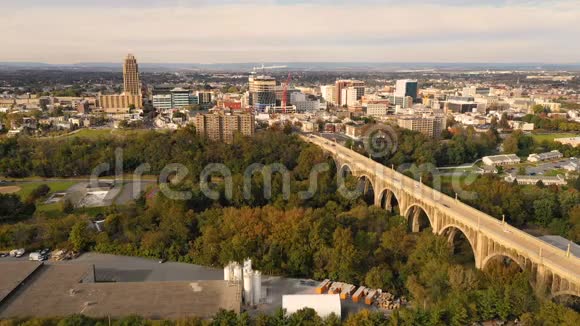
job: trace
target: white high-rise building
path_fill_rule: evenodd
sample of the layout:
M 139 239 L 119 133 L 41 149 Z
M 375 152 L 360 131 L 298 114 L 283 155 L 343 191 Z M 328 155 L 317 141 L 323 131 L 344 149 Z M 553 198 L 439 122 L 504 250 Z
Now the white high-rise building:
M 365 90 L 364 86 L 349 86 L 351 87 L 343 88 L 341 91 L 341 102 L 340 100 L 341 105 L 352 106 L 358 104 L 359 100 L 364 96 Z
M 334 85 L 324 85 L 326 86 L 321 86 L 321 94 L 325 101 L 334 104 L 336 104 L 335 100 L 336 98 L 336 86 Z
M 409 96 L 413 98 L 413 100 L 416 100 L 418 96 L 418 84 L 417 80 L 403 79 L 405 80 L 397 80 L 396 85 L 396 87 L 394 95 L 397 97 L 404 97 L 402 98 Z

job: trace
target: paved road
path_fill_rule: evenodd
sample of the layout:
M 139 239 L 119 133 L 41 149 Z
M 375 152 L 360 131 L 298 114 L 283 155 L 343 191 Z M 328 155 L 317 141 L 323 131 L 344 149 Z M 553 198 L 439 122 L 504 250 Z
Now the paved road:
M 88 252 L 75 259 L 67 261 L 53 261 L 49 260 L 44 262 L 46 264 L 90 264 L 95 265 L 95 270 L 98 281 L 138 282 L 145 281 L 179 281 L 202 280 L 223 280 L 223 269 L 219 268 L 212 268 L 191 264 L 172 262 L 167 262 L 160 264 L 158 260 L 138 257 L 123 256 Z M 11 261 L 28 261 L 29 252 L 26 252 L 24 256 L 19 258 L 9 257 L 0 258 L 0 263 Z
M 315 135 L 311 135 L 303 138 L 332 153 L 345 155 L 352 162 L 360 163 L 367 169 L 376 174 L 383 174 L 386 179 L 395 180 L 408 192 L 415 193 L 434 206 L 439 206 L 440 210 L 445 210 L 452 215 L 460 218 L 465 224 L 470 226 L 474 229 L 478 229 L 490 238 L 520 252 L 524 252 L 535 261 L 540 261 L 551 270 L 580 284 L 580 259 L 572 255 L 568 258 L 565 251 L 530 235 L 512 226 L 505 224 L 490 216 L 408 177 L 353 151 Z M 543 255 L 540 257 L 540 250 Z

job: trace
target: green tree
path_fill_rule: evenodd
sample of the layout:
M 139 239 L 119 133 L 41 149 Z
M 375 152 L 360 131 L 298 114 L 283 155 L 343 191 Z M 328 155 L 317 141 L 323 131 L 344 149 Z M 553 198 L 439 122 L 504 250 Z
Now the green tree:
M 507 113 L 503 113 L 501 116 L 499 123 L 499 126 L 504 129 L 510 129 Z
M 27 202 L 33 203 L 37 200 L 41 198 L 46 196 L 50 192 L 50 188 L 47 184 L 42 184 L 32 190 L 27 199 Z
M 365 277 L 365 285 L 371 288 L 384 289 L 388 289 L 392 288 L 393 278 L 393 274 L 390 268 L 386 265 L 380 265 L 382 266 L 372 267 Z
M 74 210 L 74 205 L 73 205 L 71 200 L 67 198 L 65 198 L 61 203 L 61 211 L 66 214 L 69 214 L 73 212 Z
M 322 318 L 319 317 L 314 309 L 308 308 L 304 308 L 297 311 L 289 316 L 288 320 L 287 325 L 292 326 L 320 326 L 324 325 Z
M 84 251 L 89 243 L 89 233 L 88 228 L 87 221 L 83 220 L 79 220 L 79 221 L 75 223 L 70 232 L 69 241 L 74 251 L 78 253 Z
M 549 225 L 554 215 L 555 210 L 556 206 L 552 198 L 544 198 L 534 201 L 533 204 L 535 215 L 535 221 L 537 224 L 545 227 Z

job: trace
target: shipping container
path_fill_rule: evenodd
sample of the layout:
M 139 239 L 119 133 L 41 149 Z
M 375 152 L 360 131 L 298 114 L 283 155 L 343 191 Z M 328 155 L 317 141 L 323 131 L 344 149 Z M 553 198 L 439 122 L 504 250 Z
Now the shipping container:
M 372 304 L 374 299 L 377 294 L 377 290 L 370 290 L 366 297 L 365 298 L 365 304 L 370 305 Z
M 366 287 L 362 286 L 360 287 L 359 287 L 357 291 L 353 294 L 352 298 L 353 302 L 358 303 L 363 296 L 367 293 L 367 291 Z
M 326 280 L 322 281 L 316 289 L 316 293 L 318 294 L 322 294 L 328 291 L 329 288 L 332 283 L 329 279 L 324 279 Z

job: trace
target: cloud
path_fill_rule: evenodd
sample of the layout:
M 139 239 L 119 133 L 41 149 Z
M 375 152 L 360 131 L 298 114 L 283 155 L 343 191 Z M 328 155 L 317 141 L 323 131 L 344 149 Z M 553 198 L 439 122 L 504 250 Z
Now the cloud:
M 0 61 L 43 61 L 50 62 L 117 61 L 128 51 L 134 51 L 141 62 L 241 62 L 296 61 L 382 61 L 575 62 L 580 55 L 579 47 L 574 40 L 580 35 L 580 4 L 576 1 L 541 1 L 487 1 L 483 6 L 473 2 L 447 0 L 436 6 L 427 1 L 409 0 L 405 2 L 364 0 L 354 3 L 342 2 L 338 5 L 324 0 L 306 1 L 192 1 L 124 0 L 115 8 L 110 0 L 90 1 L 55 0 L 47 7 L 46 1 L 30 0 L 8 3 L 9 10 L 0 12 L 0 30 L 11 31 L 3 35 L 3 50 L 0 54 Z

